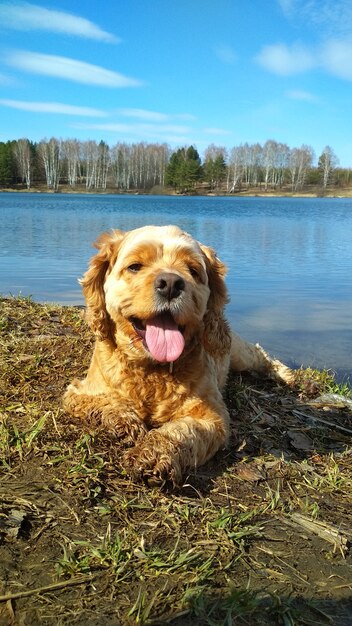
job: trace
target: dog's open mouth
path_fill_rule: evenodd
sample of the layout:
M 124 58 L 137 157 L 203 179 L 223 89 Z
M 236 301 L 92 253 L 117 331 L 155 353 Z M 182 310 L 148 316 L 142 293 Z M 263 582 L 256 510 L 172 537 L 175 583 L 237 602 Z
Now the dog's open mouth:
M 172 362 L 177 360 L 183 352 L 185 344 L 185 340 L 182 331 L 182 327 L 178 326 L 170 313 L 161 313 L 147 320 L 141 320 L 135 317 L 129 318 L 137 334 L 143 339 L 143 343 L 154 359 L 160 362 Z

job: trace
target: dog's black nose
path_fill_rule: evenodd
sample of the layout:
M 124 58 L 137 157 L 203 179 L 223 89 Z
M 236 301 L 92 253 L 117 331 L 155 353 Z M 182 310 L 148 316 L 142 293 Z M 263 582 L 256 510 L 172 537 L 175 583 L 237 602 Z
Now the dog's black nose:
M 157 293 L 164 298 L 170 301 L 171 300 L 178 297 L 185 288 L 185 282 L 182 277 L 176 274 L 169 272 L 165 272 L 158 275 L 155 281 L 155 288 Z

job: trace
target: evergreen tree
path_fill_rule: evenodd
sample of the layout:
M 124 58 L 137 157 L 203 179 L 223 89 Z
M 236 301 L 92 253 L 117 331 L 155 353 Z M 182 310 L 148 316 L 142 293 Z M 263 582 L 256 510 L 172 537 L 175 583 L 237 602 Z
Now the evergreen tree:
M 214 189 L 219 186 L 222 181 L 226 178 L 227 170 L 226 160 L 227 156 L 226 148 L 222 146 L 218 146 L 214 144 L 210 144 L 205 151 L 204 156 L 204 167 L 203 165 L 204 178 L 209 184 L 211 189 Z
M 182 157 L 182 148 L 176 152 L 172 153 L 168 164 L 166 168 L 165 175 L 165 181 L 166 185 L 172 186 L 176 190 L 179 186 L 179 172 L 181 167 Z
M 5 187 L 13 185 L 17 182 L 17 169 L 15 160 L 14 155 L 14 147 L 15 141 L 9 141 L 5 143 L 0 141 L 0 185 Z
M 175 188 L 176 190 L 187 191 L 194 188 L 195 183 L 200 180 L 202 171 L 201 164 L 201 160 L 197 150 L 192 146 L 186 148 L 184 147 L 179 149 L 171 155 L 167 168 L 166 167 L 165 180 L 166 184 Z

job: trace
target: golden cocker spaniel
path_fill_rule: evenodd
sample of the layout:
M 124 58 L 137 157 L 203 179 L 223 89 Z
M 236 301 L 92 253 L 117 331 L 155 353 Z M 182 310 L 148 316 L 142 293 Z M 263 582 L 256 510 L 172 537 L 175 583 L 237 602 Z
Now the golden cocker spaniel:
M 228 442 L 229 416 L 222 395 L 230 365 L 235 370 L 254 370 L 289 382 L 293 373 L 279 361 L 271 359 L 259 345 L 250 344 L 231 332 L 224 315 L 224 307 L 228 299 L 224 278 L 226 270 L 211 248 L 203 245 L 175 226 L 148 226 L 127 232 L 117 230 L 102 234 L 95 244 L 98 250 L 81 282 L 87 306 L 86 313 L 87 321 L 96 336 L 95 348 L 86 379 L 72 381 L 64 397 L 64 407 L 72 416 L 100 423 L 129 448 L 122 455 L 122 463 L 129 474 L 153 484 L 169 482 L 180 485 L 187 472 L 203 464 Z

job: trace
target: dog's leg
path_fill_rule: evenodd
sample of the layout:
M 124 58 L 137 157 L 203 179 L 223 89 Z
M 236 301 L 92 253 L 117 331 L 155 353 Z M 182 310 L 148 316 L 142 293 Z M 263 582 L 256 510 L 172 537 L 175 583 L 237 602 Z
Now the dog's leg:
M 208 460 L 221 448 L 226 446 L 229 432 L 229 418 L 227 410 L 221 399 L 211 404 L 198 398 L 186 402 L 179 416 L 148 432 L 143 440 L 125 454 L 122 463 L 129 474 L 138 479 L 143 479 L 150 485 L 160 485 L 170 482 L 176 486 L 182 484 L 182 480 L 188 470 L 194 470 Z
M 106 395 L 91 395 L 81 392 L 82 382 L 76 379 L 68 386 L 63 398 L 63 408 L 72 416 L 93 423 L 97 423 L 101 422 L 101 418 L 103 411 L 111 406 L 111 399 Z
M 276 359 L 271 358 L 259 344 L 252 344 L 246 341 L 236 334 L 232 332 L 231 353 L 230 367 L 235 371 L 255 371 L 266 375 L 272 378 L 277 379 L 289 384 L 293 382 L 294 376 L 294 372 L 280 361 Z
M 79 392 L 80 381 L 74 381 L 69 386 L 64 396 L 63 403 L 64 408 L 71 416 L 87 421 L 95 426 L 100 424 L 126 445 L 132 445 L 141 439 L 148 431 L 147 427 L 140 417 L 124 399 L 120 399 L 117 394 L 105 395 L 91 395 Z

